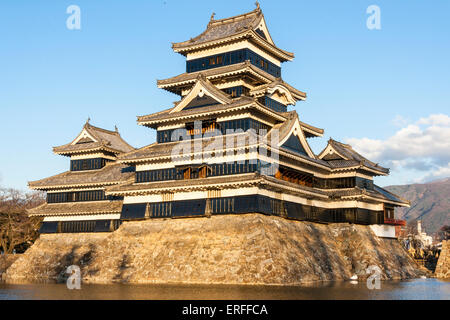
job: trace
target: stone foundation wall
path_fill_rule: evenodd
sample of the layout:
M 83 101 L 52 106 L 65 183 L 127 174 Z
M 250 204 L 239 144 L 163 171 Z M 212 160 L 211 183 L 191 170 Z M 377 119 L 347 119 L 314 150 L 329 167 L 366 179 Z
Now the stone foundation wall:
M 450 240 L 444 240 L 442 243 L 442 248 L 436 268 L 435 273 L 436 277 L 441 278 L 447 279 L 450 278 Z
M 6 277 L 5 271 L 18 259 L 20 255 L 16 254 L 17 255 L 0 255 L 0 280 L 3 280 L 4 277 Z
M 319 280 L 345 280 L 358 273 L 360 279 L 367 277 L 365 271 L 368 266 L 377 265 L 382 269 L 382 279 L 402 279 L 418 277 L 424 274 L 395 239 L 378 239 L 367 226 L 343 224 L 332 224 L 328 225 L 288 220 L 282 218 L 257 214 L 214 216 L 207 218 L 169 219 L 124 222 L 116 232 L 107 234 L 56 234 L 42 235 L 32 247 L 7 270 L 7 280 L 18 280 L 65 279 L 64 272 L 68 266 L 74 264 L 80 266 L 84 282 L 95 283 L 125 282 L 132 283 L 190 283 L 295 285 L 303 282 Z

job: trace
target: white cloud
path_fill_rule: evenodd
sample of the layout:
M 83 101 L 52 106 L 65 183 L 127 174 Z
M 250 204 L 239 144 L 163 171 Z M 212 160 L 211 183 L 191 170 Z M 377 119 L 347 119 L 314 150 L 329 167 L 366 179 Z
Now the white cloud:
M 396 116 L 392 121 L 393 124 L 398 127 L 403 127 L 407 125 L 410 121 L 409 119 L 405 118 L 404 117 L 400 115 L 396 115 Z
M 423 118 L 398 130 L 394 135 L 385 140 L 379 140 L 364 138 L 359 139 L 355 138 L 346 139 L 346 142 L 350 144 L 359 152 L 369 159 L 384 165 L 393 167 L 391 169 L 406 169 L 424 172 L 424 177 L 433 177 L 438 178 L 450 176 L 450 116 L 443 114 L 433 114 L 426 118 Z M 397 116 L 395 122 L 401 118 Z
M 439 167 L 438 169 L 433 171 L 429 174 L 425 176 L 422 180 L 424 182 L 432 181 L 433 180 L 446 178 L 450 177 L 450 162 L 445 166 Z
M 434 114 L 432 115 L 431 115 L 427 118 L 422 118 L 416 123 L 420 124 L 424 124 L 428 125 L 430 124 L 437 125 L 450 126 L 450 117 L 444 114 Z

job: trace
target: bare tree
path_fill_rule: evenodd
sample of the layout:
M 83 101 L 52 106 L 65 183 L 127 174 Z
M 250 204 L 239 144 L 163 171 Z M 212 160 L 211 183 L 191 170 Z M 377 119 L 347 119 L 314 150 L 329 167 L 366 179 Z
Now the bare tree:
M 0 251 L 9 254 L 15 250 L 18 252 L 23 252 L 35 241 L 38 236 L 38 229 L 43 219 L 34 217 L 29 217 L 26 210 L 38 206 L 44 202 L 44 193 L 38 192 L 28 193 L 24 193 L 18 190 L 0 188 Z
M 449 240 L 450 238 L 450 226 L 446 225 L 442 226 L 444 227 L 439 228 L 441 229 L 437 232 L 437 240 L 440 241 L 445 240 Z

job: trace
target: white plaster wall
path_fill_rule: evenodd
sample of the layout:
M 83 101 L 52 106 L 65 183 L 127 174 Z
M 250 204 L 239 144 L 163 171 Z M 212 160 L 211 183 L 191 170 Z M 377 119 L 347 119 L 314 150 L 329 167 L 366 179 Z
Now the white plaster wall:
M 395 231 L 395 226 L 391 225 L 370 225 L 370 227 L 375 234 L 376 236 L 386 238 L 396 238 Z

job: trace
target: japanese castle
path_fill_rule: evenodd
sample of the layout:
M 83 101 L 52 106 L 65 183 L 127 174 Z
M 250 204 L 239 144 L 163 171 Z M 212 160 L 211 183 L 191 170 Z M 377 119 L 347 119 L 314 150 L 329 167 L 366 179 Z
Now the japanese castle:
M 394 207 L 409 206 L 409 202 L 372 183 L 374 176 L 387 176 L 390 170 L 363 157 L 349 145 L 330 139 L 325 149 L 318 155 L 311 150 L 307 139 L 323 136 L 324 130 L 304 122 L 292 106 L 306 99 L 306 94 L 283 81 L 281 64 L 294 59 L 294 54 L 277 47 L 269 32 L 259 4 L 252 12 L 216 21 L 213 13 L 204 33 L 189 40 L 173 44 L 173 50 L 186 57 L 186 72 L 157 82 L 157 86 L 180 97 L 173 106 L 160 112 L 138 117 L 137 124 L 157 130 L 157 142 L 136 150 L 122 139 L 117 129 L 111 131 L 93 126 L 88 120 L 77 137 L 68 144 L 53 148 L 54 153 L 70 157 L 70 170 L 54 176 L 29 183 L 30 189 L 46 191 L 47 195 L 46 203 L 29 211 L 30 216 L 43 216 L 42 233 L 113 232 L 125 221 L 135 220 L 210 217 L 215 215 L 256 213 L 296 220 L 314 221 L 322 223 L 350 223 L 370 225 L 378 236 L 395 237 L 395 227 L 405 223 L 394 218 Z

